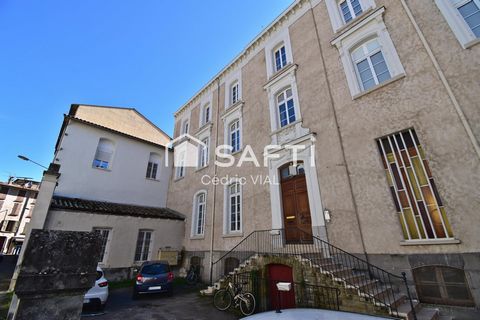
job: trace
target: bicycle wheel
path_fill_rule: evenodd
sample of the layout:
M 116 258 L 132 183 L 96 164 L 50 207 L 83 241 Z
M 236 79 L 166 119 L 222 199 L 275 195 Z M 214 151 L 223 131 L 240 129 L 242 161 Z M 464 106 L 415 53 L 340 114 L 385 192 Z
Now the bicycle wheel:
M 189 273 L 186 278 L 187 284 L 192 285 L 196 284 L 197 282 L 197 275 L 194 273 Z
M 241 311 L 243 315 L 248 316 L 254 313 L 256 304 L 255 298 L 253 294 L 246 292 L 248 293 L 244 293 L 240 299 L 240 311 Z
M 224 289 L 220 289 L 215 293 L 214 298 L 214 304 L 217 309 L 223 311 L 227 310 L 231 305 L 232 303 L 232 298 L 231 293 Z

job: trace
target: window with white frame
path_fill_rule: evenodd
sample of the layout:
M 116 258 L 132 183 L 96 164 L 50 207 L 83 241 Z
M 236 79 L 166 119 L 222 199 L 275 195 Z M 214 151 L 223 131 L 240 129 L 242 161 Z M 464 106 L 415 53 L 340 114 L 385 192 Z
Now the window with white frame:
M 344 26 L 359 16 L 366 12 L 371 8 L 375 8 L 375 4 L 374 0 L 325 0 L 329 16 L 334 32 L 336 32 Z
M 339 51 L 341 60 L 345 71 L 347 82 L 353 99 L 360 97 L 362 92 L 369 91 L 383 83 L 389 82 L 399 79 L 405 75 L 405 71 L 383 20 L 384 7 L 380 7 L 370 12 L 362 21 L 357 28 L 350 28 L 333 39 L 331 43 L 337 47 Z
M 201 236 L 204 235 L 205 216 L 206 212 L 206 192 L 201 192 L 195 196 L 194 203 L 194 211 L 193 224 L 194 222 L 193 231 L 193 235 L 197 236 Z
M 185 150 L 181 150 L 178 154 L 178 158 L 176 160 L 175 158 L 176 173 L 176 177 L 177 179 L 181 178 L 185 176 L 185 170 L 186 154 Z
M 286 66 L 287 64 L 287 58 L 285 45 L 281 45 L 274 50 L 274 54 L 273 54 L 275 70 L 276 72 L 280 70 Z
M 230 92 L 230 100 L 231 106 L 239 101 L 239 85 L 238 81 L 236 81 L 231 85 Z
M 435 2 L 445 18 L 447 22 L 463 48 L 468 48 L 472 45 L 479 42 L 480 36 L 480 0 L 435 0 Z
M 352 51 L 351 55 L 356 71 L 359 82 L 361 84 L 362 90 L 367 90 L 391 78 L 390 73 L 379 43 L 377 39 L 372 39 L 362 44 Z
M 201 117 L 202 121 L 201 120 L 201 125 L 204 125 L 210 122 L 211 118 L 211 108 L 209 103 L 208 103 L 203 106 Z
M 228 186 L 228 232 L 241 232 L 242 209 L 241 202 L 242 201 L 241 196 L 241 186 L 239 182 L 234 182 Z
M 139 230 L 138 236 L 137 239 L 134 261 L 139 262 L 149 260 L 151 248 L 152 235 L 152 231 L 148 230 Z
M 99 260 L 100 263 L 105 263 L 108 255 L 108 251 L 110 242 L 111 233 L 111 229 L 107 228 L 93 228 L 93 231 L 99 235 L 101 240 L 101 250 Z
M 240 121 L 237 119 L 230 123 L 229 128 L 229 145 L 232 147 L 231 152 L 234 153 L 240 150 L 240 145 L 241 147 L 240 141 L 241 137 L 240 136 Z
M 110 140 L 105 138 L 100 138 L 96 151 L 92 166 L 95 168 L 106 169 L 110 169 L 114 150 L 114 145 L 113 141 Z
M 147 166 L 146 174 L 146 178 L 151 179 L 157 179 L 158 167 L 159 169 L 160 161 L 161 159 L 159 155 L 155 153 L 150 153 L 150 154 Z
M 283 127 L 291 123 L 295 122 L 296 119 L 294 101 L 292 92 L 292 88 L 288 88 L 277 94 L 276 98 L 279 120 L 280 127 Z
M 353 19 L 358 16 L 363 12 L 360 0 L 344 0 L 339 2 L 339 6 L 344 22 L 347 23 Z
M 199 149 L 199 163 L 198 167 L 201 168 L 202 168 L 208 165 L 209 159 L 209 137 L 207 137 L 201 140 L 202 144 L 199 144 L 198 151 Z
M 464 1 L 454 1 L 456 7 L 459 12 L 465 21 L 477 38 L 480 38 L 480 0 L 471 0 L 467 1 L 463 0 Z
M 187 120 L 185 120 L 182 125 L 182 134 L 188 134 L 189 132 L 189 121 Z

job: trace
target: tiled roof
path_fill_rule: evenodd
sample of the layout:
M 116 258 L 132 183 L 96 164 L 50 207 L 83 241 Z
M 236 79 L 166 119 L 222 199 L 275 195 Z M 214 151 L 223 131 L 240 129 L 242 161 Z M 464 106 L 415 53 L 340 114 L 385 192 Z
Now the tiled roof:
M 150 207 L 106 202 L 64 197 L 60 196 L 53 196 L 50 209 L 71 210 L 99 214 L 108 214 L 112 215 L 131 216 L 147 218 L 169 219 L 176 220 L 185 220 L 184 216 L 176 211 L 168 208 Z

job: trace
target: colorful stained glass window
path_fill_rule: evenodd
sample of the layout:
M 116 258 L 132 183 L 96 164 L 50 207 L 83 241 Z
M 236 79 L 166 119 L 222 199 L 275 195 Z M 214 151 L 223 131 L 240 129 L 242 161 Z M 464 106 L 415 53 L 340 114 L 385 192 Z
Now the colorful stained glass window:
M 453 238 L 452 230 L 431 172 L 423 150 L 413 128 L 400 133 L 394 134 L 377 140 L 377 145 L 382 158 L 382 162 L 386 173 L 389 186 L 403 231 L 404 238 L 408 240 L 435 239 Z

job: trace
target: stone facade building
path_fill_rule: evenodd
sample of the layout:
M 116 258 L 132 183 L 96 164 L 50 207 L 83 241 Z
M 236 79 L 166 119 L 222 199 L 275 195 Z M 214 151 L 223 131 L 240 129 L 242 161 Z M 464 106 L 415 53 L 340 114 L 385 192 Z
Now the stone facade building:
M 412 288 L 421 301 L 442 304 L 480 307 L 480 250 L 478 233 L 480 200 L 480 90 L 479 4 L 477 0 L 465 1 L 297 0 L 259 35 L 231 62 L 175 113 L 175 138 L 196 139 L 204 144 L 198 149 L 197 166 L 179 166 L 172 174 L 167 200 L 168 207 L 187 215 L 184 245 L 189 254 L 202 263 L 204 280 L 212 274 L 214 280 L 232 267 L 224 261 L 211 265 L 256 230 L 284 229 L 287 243 L 295 243 L 313 236 L 355 255 L 365 257 L 370 263 L 397 274 L 405 270 Z M 234 164 L 226 167 L 215 163 L 229 161 L 214 151 L 220 145 L 228 145 Z M 245 160 L 252 152 L 260 164 Z M 179 164 L 185 163 L 186 154 L 179 154 Z M 232 261 L 234 267 L 244 261 Z
M 19 178 L 12 178 L 7 182 L 0 182 L 0 217 L 1 221 L 0 232 L 0 252 L 3 254 L 18 255 L 25 238 L 25 230 L 26 226 L 30 221 L 37 197 L 39 184 L 38 182 Z

